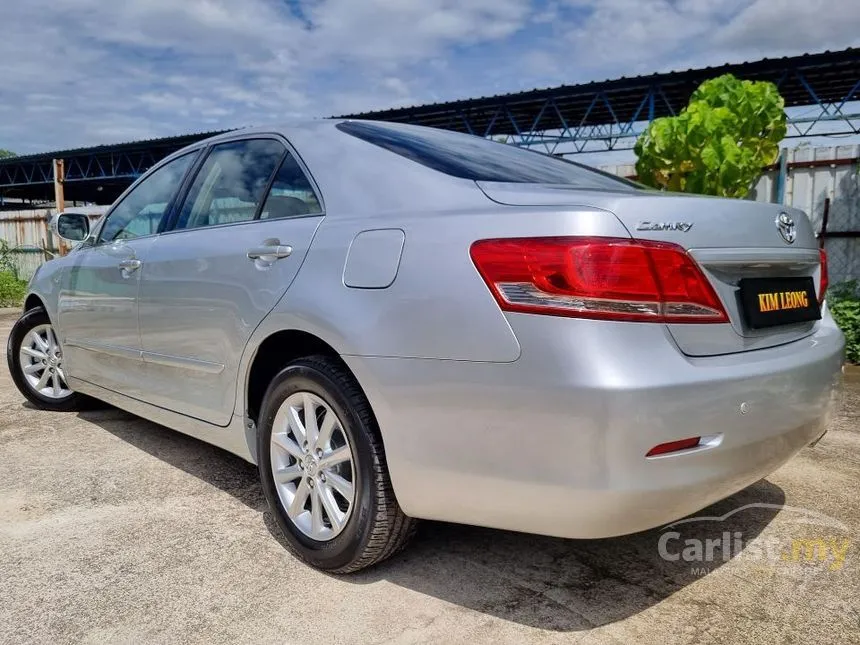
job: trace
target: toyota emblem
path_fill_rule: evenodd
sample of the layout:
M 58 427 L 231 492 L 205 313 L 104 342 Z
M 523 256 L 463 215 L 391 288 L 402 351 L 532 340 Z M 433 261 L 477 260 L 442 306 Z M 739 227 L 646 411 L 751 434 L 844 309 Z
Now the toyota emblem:
M 795 240 L 797 235 L 795 221 L 785 212 L 780 212 L 775 221 L 776 226 L 781 236 L 787 244 L 792 244 Z

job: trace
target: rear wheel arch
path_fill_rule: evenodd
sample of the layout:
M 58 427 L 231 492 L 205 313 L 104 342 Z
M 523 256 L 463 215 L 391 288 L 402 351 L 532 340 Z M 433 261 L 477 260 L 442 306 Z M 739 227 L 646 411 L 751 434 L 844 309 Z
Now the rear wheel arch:
M 265 338 L 257 347 L 254 355 L 249 364 L 245 379 L 245 408 L 248 418 L 257 423 L 262 402 L 267 389 L 273 378 L 288 364 L 297 359 L 316 355 L 330 357 L 347 370 L 367 398 L 364 390 L 355 375 L 332 346 L 314 334 L 301 330 L 291 329 L 277 331 Z

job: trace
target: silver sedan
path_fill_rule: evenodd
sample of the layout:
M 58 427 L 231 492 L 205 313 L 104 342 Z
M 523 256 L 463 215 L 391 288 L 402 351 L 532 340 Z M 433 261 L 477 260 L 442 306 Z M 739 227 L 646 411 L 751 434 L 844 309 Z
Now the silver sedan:
M 131 186 L 92 228 L 84 214 L 63 213 L 54 221 L 58 235 L 78 243 L 73 253 L 43 265 L 31 281 L 24 312 L 8 340 L 9 368 L 22 394 L 44 410 L 75 410 L 98 399 L 199 438 L 256 463 L 271 510 L 294 553 L 312 565 L 335 572 L 353 572 L 390 556 L 406 544 L 418 517 L 574 538 L 597 538 L 634 532 L 670 522 L 728 496 L 771 472 L 821 435 L 841 369 L 844 342 L 824 303 L 826 259 L 803 212 L 770 204 L 662 194 L 571 162 L 466 135 L 404 125 L 359 121 L 317 121 L 228 133 L 193 145 L 163 160 Z

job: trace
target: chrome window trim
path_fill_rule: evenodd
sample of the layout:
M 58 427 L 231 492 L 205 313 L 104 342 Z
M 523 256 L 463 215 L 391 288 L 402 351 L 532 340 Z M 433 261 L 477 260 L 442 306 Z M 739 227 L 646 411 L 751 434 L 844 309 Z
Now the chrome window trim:
M 323 217 L 324 213 L 309 214 L 296 216 L 287 218 L 269 219 L 257 219 L 225 223 L 202 227 L 198 227 L 186 229 L 171 229 L 154 235 L 165 237 L 183 233 L 189 233 L 195 231 L 211 230 L 246 225 L 255 225 L 267 222 L 282 221 L 286 221 L 316 217 Z M 137 240 L 142 238 L 133 238 Z
M 206 146 L 204 152 L 191 171 L 193 175 L 186 178 L 181 190 L 181 196 L 179 207 L 183 206 L 189 190 L 197 175 L 214 147 L 223 144 L 249 140 L 264 139 L 276 140 L 285 146 L 286 150 L 267 186 L 264 197 L 257 209 L 254 218 L 249 220 L 219 224 L 204 227 L 188 228 L 176 228 L 177 218 L 171 213 L 169 227 L 156 235 L 170 235 L 187 232 L 259 223 L 270 221 L 282 221 L 314 217 L 324 217 L 326 213 L 325 205 L 320 188 L 307 166 L 293 145 L 282 135 L 277 132 L 265 133 L 244 134 L 238 133 L 234 136 L 225 137 Z M 320 206 L 320 212 L 307 214 L 276 220 L 266 220 L 260 219 L 261 210 L 270 192 L 278 171 L 287 154 L 293 156 L 309 183 Z

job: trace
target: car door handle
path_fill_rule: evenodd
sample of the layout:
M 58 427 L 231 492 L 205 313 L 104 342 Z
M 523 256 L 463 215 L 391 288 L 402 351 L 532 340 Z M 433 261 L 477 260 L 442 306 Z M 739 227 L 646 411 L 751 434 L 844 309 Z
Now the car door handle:
M 287 245 L 277 245 L 265 245 L 253 248 L 247 251 L 247 257 L 252 260 L 260 259 L 266 261 L 272 261 L 288 257 L 292 254 L 292 247 Z
M 140 260 L 136 259 L 127 259 L 119 262 L 118 267 L 125 273 L 131 273 L 140 268 L 141 264 L 142 264 Z

